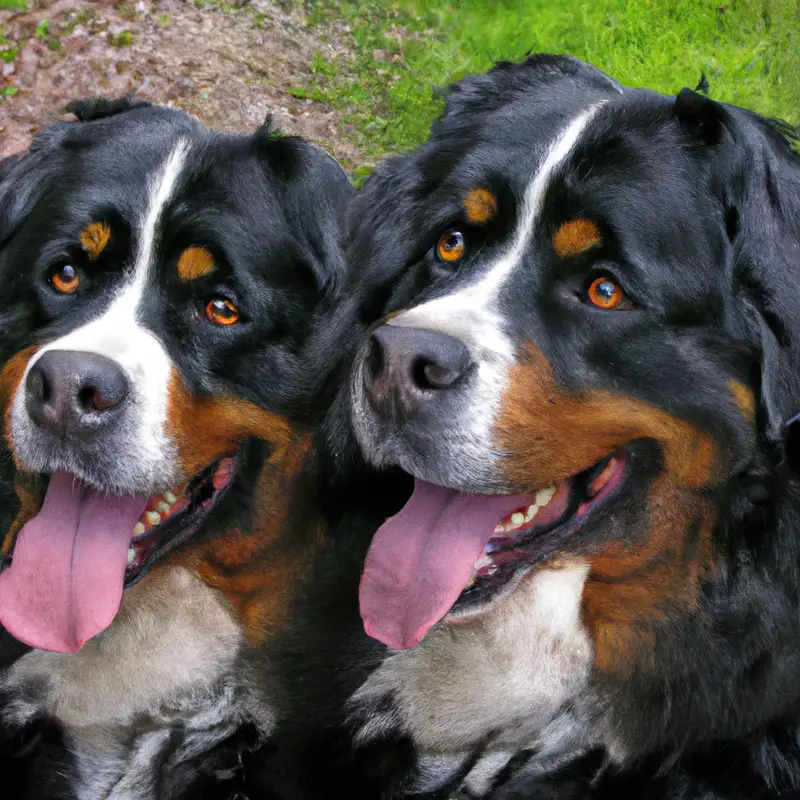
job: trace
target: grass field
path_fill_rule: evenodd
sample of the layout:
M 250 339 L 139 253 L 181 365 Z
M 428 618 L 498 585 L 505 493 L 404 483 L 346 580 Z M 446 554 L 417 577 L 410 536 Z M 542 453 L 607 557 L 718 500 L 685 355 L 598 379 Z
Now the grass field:
M 372 0 L 337 0 L 313 4 L 312 22 L 334 30 L 348 46 L 351 54 L 330 57 L 322 50 L 316 57 L 309 86 L 295 88 L 296 94 L 326 101 L 344 112 L 355 140 L 369 157 L 413 147 L 426 136 L 430 122 L 440 106 L 441 87 L 467 73 L 486 70 L 496 59 L 520 60 L 529 51 L 567 52 L 589 60 L 626 84 L 675 93 L 684 86 L 696 87 L 702 71 L 709 77 L 710 97 L 746 106 L 800 124 L 800 7 L 797 0 L 599 0 L 406 0 L 397 3 Z

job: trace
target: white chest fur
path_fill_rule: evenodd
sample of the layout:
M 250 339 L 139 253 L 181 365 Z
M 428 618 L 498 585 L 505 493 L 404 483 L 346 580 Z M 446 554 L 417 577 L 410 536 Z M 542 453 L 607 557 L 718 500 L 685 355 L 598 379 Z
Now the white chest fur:
M 138 798 L 137 784 L 146 795 L 152 763 L 171 727 L 179 723 L 189 734 L 212 744 L 243 719 L 243 704 L 237 687 L 225 680 L 231 672 L 241 644 L 241 633 L 220 596 L 186 569 L 176 568 L 152 573 L 147 579 L 125 593 L 122 606 L 112 626 L 73 655 L 32 650 L 13 665 L 0 680 L 0 690 L 8 693 L 9 704 L 2 712 L 8 723 L 20 725 L 38 713 L 54 717 L 61 723 L 83 779 L 81 797 Z
M 586 684 L 593 656 L 591 642 L 581 622 L 581 596 L 588 569 L 584 562 L 572 561 L 557 568 L 540 569 L 526 577 L 514 592 L 480 618 L 465 624 L 436 626 L 416 649 L 392 653 L 351 699 L 355 717 L 367 720 L 357 738 L 362 742 L 397 728 L 411 735 L 421 750 L 436 753 L 465 753 L 491 739 L 490 746 L 495 752 L 512 752 L 521 747 L 535 747 L 547 752 L 576 744 L 583 738 L 578 721 L 566 707 Z M 392 704 L 381 703 L 387 697 L 393 698 Z

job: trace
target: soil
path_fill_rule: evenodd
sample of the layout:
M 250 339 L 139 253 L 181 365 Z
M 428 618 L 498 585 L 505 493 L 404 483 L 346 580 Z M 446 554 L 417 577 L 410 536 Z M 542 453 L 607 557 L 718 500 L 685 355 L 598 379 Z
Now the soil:
M 38 129 L 61 116 L 61 110 L 71 98 L 114 97 L 131 94 L 188 110 L 210 126 L 236 131 L 251 131 L 271 115 L 274 126 L 287 133 L 298 134 L 317 142 L 350 168 L 360 163 L 361 153 L 336 131 L 340 124 L 339 114 L 321 102 L 292 97 L 291 89 L 306 85 L 315 53 L 341 54 L 343 46 L 330 32 L 308 26 L 303 4 L 295 0 L 222 3 L 218 0 L 159 0 L 144 2 L 41 0 L 28 11 L 0 11 L 0 87 L 0 157 L 24 150 Z

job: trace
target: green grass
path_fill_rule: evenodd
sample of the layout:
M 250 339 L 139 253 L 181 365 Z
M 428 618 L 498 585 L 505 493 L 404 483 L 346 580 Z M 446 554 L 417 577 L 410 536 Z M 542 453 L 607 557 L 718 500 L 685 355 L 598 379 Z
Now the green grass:
M 0 9 L 4 9 L 21 10 L 26 8 L 28 4 L 28 0 L 0 0 Z
M 316 55 L 308 85 L 293 89 L 295 96 L 325 101 L 343 112 L 353 138 L 371 160 L 393 151 L 412 148 L 427 136 L 430 123 L 441 108 L 442 87 L 468 73 L 485 71 L 497 60 L 520 60 L 529 51 L 570 53 L 594 63 L 624 83 L 674 94 L 683 86 L 696 87 L 702 71 L 708 76 L 711 97 L 800 123 L 800 7 L 795 0 L 603 0 L 404 0 L 395 3 L 372 0 L 336 0 L 312 4 L 311 22 L 339 35 L 353 55 L 331 57 L 324 49 Z

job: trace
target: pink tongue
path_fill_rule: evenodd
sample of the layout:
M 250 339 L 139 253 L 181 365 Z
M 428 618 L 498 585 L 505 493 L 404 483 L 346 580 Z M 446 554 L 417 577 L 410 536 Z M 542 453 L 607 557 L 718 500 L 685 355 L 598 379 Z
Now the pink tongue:
M 136 497 L 122 498 L 107 496 L 81 484 L 69 473 L 55 473 L 51 478 L 41 512 L 23 527 L 17 537 L 11 566 L 0 575 L 0 622 L 12 635 L 32 647 L 61 652 L 74 652 L 112 623 L 120 605 L 130 539 L 135 525 L 146 505 L 147 498 Z
M 383 525 L 375 534 L 367 556 L 360 587 L 360 606 L 366 634 L 395 649 L 407 649 L 417 645 L 431 627 L 447 613 L 470 580 L 474 566 L 498 523 L 508 514 L 531 501 L 529 496 L 472 496 L 416 480 L 413 495 L 403 509 Z

